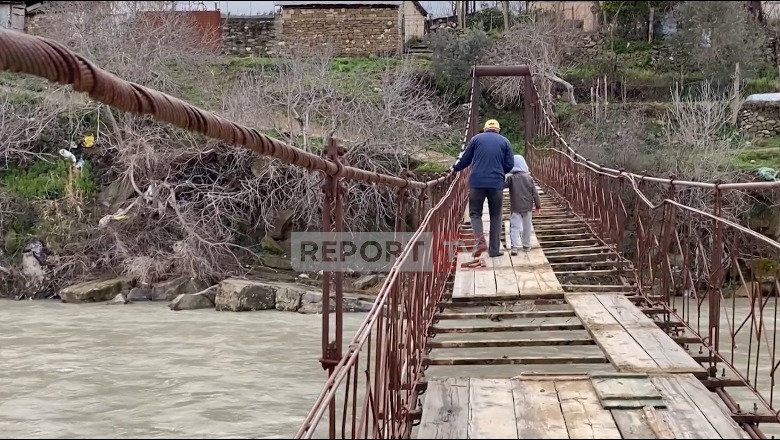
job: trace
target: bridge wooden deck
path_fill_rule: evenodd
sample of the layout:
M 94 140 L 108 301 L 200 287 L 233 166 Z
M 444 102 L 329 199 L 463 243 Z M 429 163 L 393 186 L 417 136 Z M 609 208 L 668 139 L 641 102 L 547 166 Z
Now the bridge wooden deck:
M 634 270 L 591 234 L 589 228 L 548 196 L 543 194 L 543 213 L 535 217 L 532 250 L 513 258 L 509 254 L 509 222 L 505 221 L 504 239 L 507 249 L 502 257 L 488 258 L 487 268 L 461 269 L 460 262 L 470 259 L 467 253 L 460 254 L 450 297 L 445 299 L 430 331 L 427 388 L 423 398 L 422 419 L 415 438 L 593 438 L 750 438 L 732 418 L 727 406 L 699 380 L 708 377 L 704 367 L 680 345 L 685 338 L 674 339 L 663 330 L 675 324 L 651 319 L 660 312 L 635 294 L 625 275 Z M 465 213 L 461 239 L 471 244 L 470 224 Z M 486 234 L 490 227 L 486 205 L 482 219 Z M 508 199 L 505 195 L 504 216 L 508 218 Z

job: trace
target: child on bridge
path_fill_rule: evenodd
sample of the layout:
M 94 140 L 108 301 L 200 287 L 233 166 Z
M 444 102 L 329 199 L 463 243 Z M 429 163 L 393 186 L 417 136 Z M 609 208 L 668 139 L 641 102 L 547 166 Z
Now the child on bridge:
M 510 204 L 510 227 L 511 249 L 510 255 L 517 256 L 521 232 L 523 251 L 529 252 L 531 245 L 532 217 L 532 210 L 535 205 L 537 215 L 541 209 L 541 204 L 539 195 L 524 158 L 520 155 L 514 155 L 514 166 L 505 179 L 504 187 L 509 188 Z

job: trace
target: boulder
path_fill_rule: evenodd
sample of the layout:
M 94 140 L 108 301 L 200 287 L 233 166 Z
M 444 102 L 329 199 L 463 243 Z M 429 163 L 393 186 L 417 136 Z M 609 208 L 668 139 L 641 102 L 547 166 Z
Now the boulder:
M 131 289 L 126 298 L 131 302 L 150 301 L 152 296 L 152 289 L 145 287 L 136 287 Z
M 275 254 L 282 255 L 284 254 L 284 250 L 282 246 L 273 238 L 268 236 L 266 236 L 260 241 L 260 245 L 266 250 Z
M 170 309 L 174 311 L 213 308 L 215 305 L 205 292 L 195 293 L 197 294 L 179 294 L 170 304 Z
M 760 283 L 751 281 L 741 285 L 739 287 L 734 293 L 735 296 L 740 297 L 752 297 L 753 293 L 757 293 L 761 291 Z
M 358 279 L 352 283 L 354 287 L 363 290 L 374 286 L 378 284 L 379 280 L 379 276 L 375 274 L 370 275 L 366 275 Z
M 209 298 L 211 302 L 215 304 L 216 302 L 216 296 L 219 288 L 219 284 L 216 284 L 200 292 L 198 292 L 198 294 L 203 295 Z
M 291 259 L 288 257 L 284 257 L 276 255 L 265 255 L 260 257 L 262 264 L 273 269 L 292 271 L 293 269 Z
M 106 304 L 111 305 L 120 305 L 127 304 L 128 302 L 124 294 L 123 293 L 119 293 L 109 302 Z
M 216 296 L 216 310 L 221 311 L 249 311 L 274 309 L 276 306 L 276 292 L 279 288 L 262 282 L 235 278 L 231 278 L 221 282 Z
M 113 279 L 93 281 L 70 286 L 60 290 L 59 295 L 62 301 L 68 303 L 83 303 L 107 301 L 113 298 L 119 293 L 127 292 L 131 288 L 132 282 L 129 278 L 121 277 Z
M 301 306 L 298 310 L 299 313 L 306 314 L 319 314 L 323 312 L 322 295 L 320 292 L 306 292 L 301 299 Z M 345 297 L 343 301 L 343 308 L 344 312 L 367 312 L 372 308 L 373 303 L 353 298 Z M 333 312 L 336 306 L 335 299 L 331 298 L 329 310 Z
M 279 213 L 274 223 L 273 229 L 270 235 L 274 240 L 283 241 L 289 238 L 292 227 L 293 215 L 293 211 L 289 210 L 284 210 Z
M 184 276 L 157 284 L 152 288 L 151 301 L 171 301 L 181 294 L 192 293 L 196 293 L 208 288 L 209 284 L 201 280 Z
M 292 287 L 280 287 L 276 292 L 276 309 L 282 311 L 297 311 L 301 306 L 301 299 L 306 292 L 305 290 Z

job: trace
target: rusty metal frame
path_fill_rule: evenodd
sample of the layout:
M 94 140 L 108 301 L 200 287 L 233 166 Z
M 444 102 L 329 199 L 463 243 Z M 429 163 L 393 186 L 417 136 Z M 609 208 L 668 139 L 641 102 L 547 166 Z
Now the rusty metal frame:
M 706 384 L 720 396 L 738 423 L 754 438 L 765 438 L 757 423 L 780 423 L 780 412 L 774 400 L 775 375 L 780 365 L 776 350 L 778 298 L 780 285 L 776 277 L 768 286 L 756 289 L 756 273 L 745 274 L 739 264 L 752 261 L 780 262 L 780 243 L 721 217 L 728 192 L 739 192 L 757 195 L 769 190 L 776 195 L 780 182 L 727 183 L 715 182 L 694 182 L 635 174 L 600 166 L 577 153 L 564 139 L 537 97 L 535 120 L 542 122 L 536 132 L 552 135 L 552 148 L 541 148 L 531 145 L 531 161 L 535 177 L 573 211 L 605 245 L 611 247 L 623 263 L 630 263 L 635 269 L 633 280 L 639 293 L 649 305 L 663 308 L 662 323 L 669 332 L 680 328 L 692 336 L 686 340 L 696 340 L 688 348 L 705 354 L 691 356 L 708 366 Z M 736 284 L 751 292 L 750 309 L 745 316 L 737 317 L 736 297 L 725 295 L 727 272 L 737 271 Z M 679 201 L 679 195 L 693 189 L 703 192 L 711 201 L 711 211 L 707 212 L 687 206 Z M 753 413 L 745 412 L 724 387 L 736 385 L 747 387 L 755 396 Z M 737 338 L 748 337 L 747 352 L 737 350 Z M 625 227 L 632 227 L 635 237 L 632 243 L 624 237 Z M 628 255 L 628 244 L 634 245 L 633 255 Z M 771 388 L 766 392 L 760 388 L 768 383 Z M 763 406 L 767 412 L 760 414 L 757 406 Z M 772 329 L 767 329 L 767 321 L 774 322 Z

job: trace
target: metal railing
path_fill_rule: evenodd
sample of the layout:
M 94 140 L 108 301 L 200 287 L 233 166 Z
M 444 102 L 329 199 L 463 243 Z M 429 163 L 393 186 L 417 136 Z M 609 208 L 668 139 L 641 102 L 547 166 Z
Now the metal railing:
M 689 331 L 699 342 L 699 355 L 692 349 L 692 356 L 707 366 L 710 379 L 719 379 L 724 386 L 744 385 L 752 391 L 753 411 L 742 411 L 742 406 L 722 388 L 715 387 L 733 413 L 742 414 L 743 427 L 752 434 L 759 435 L 755 423 L 780 422 L 774 396 L 775 378 L 780 361 L 777 357 L 778 330 L 777 320 L 780 268 L 780 243 L 725 218 L 724 210 L 735 196 L 752 200 L 774 200 L 780 182 L 726 183 L 695 182 L 646 176 L 603 167 L 578 154 L 565 140 L 541 102 L 536 102 L 533 119 L 538 122 L 537 133 L 548 137 L 553 145 L 548 148 L 531 147 L 529 163 L 536 178 L 560 197 L 622 261 L 615 266 L 625 281 L 636 286 L 639 293 L 650 303 L 666 310 L 662 320 L 680 325 L 664 327 L 676 332 Z M 705 210 L 690 206 L 694 196 L 699 197 L 697 206 L 710 206 Z M 629 262 L 633 273 L 624 273 L 624 262 Z M 745 294 L 748 298 L 738 298 L 736 294 Z M 759 406 L 766 408 L 768 412 L 758 411 Z

